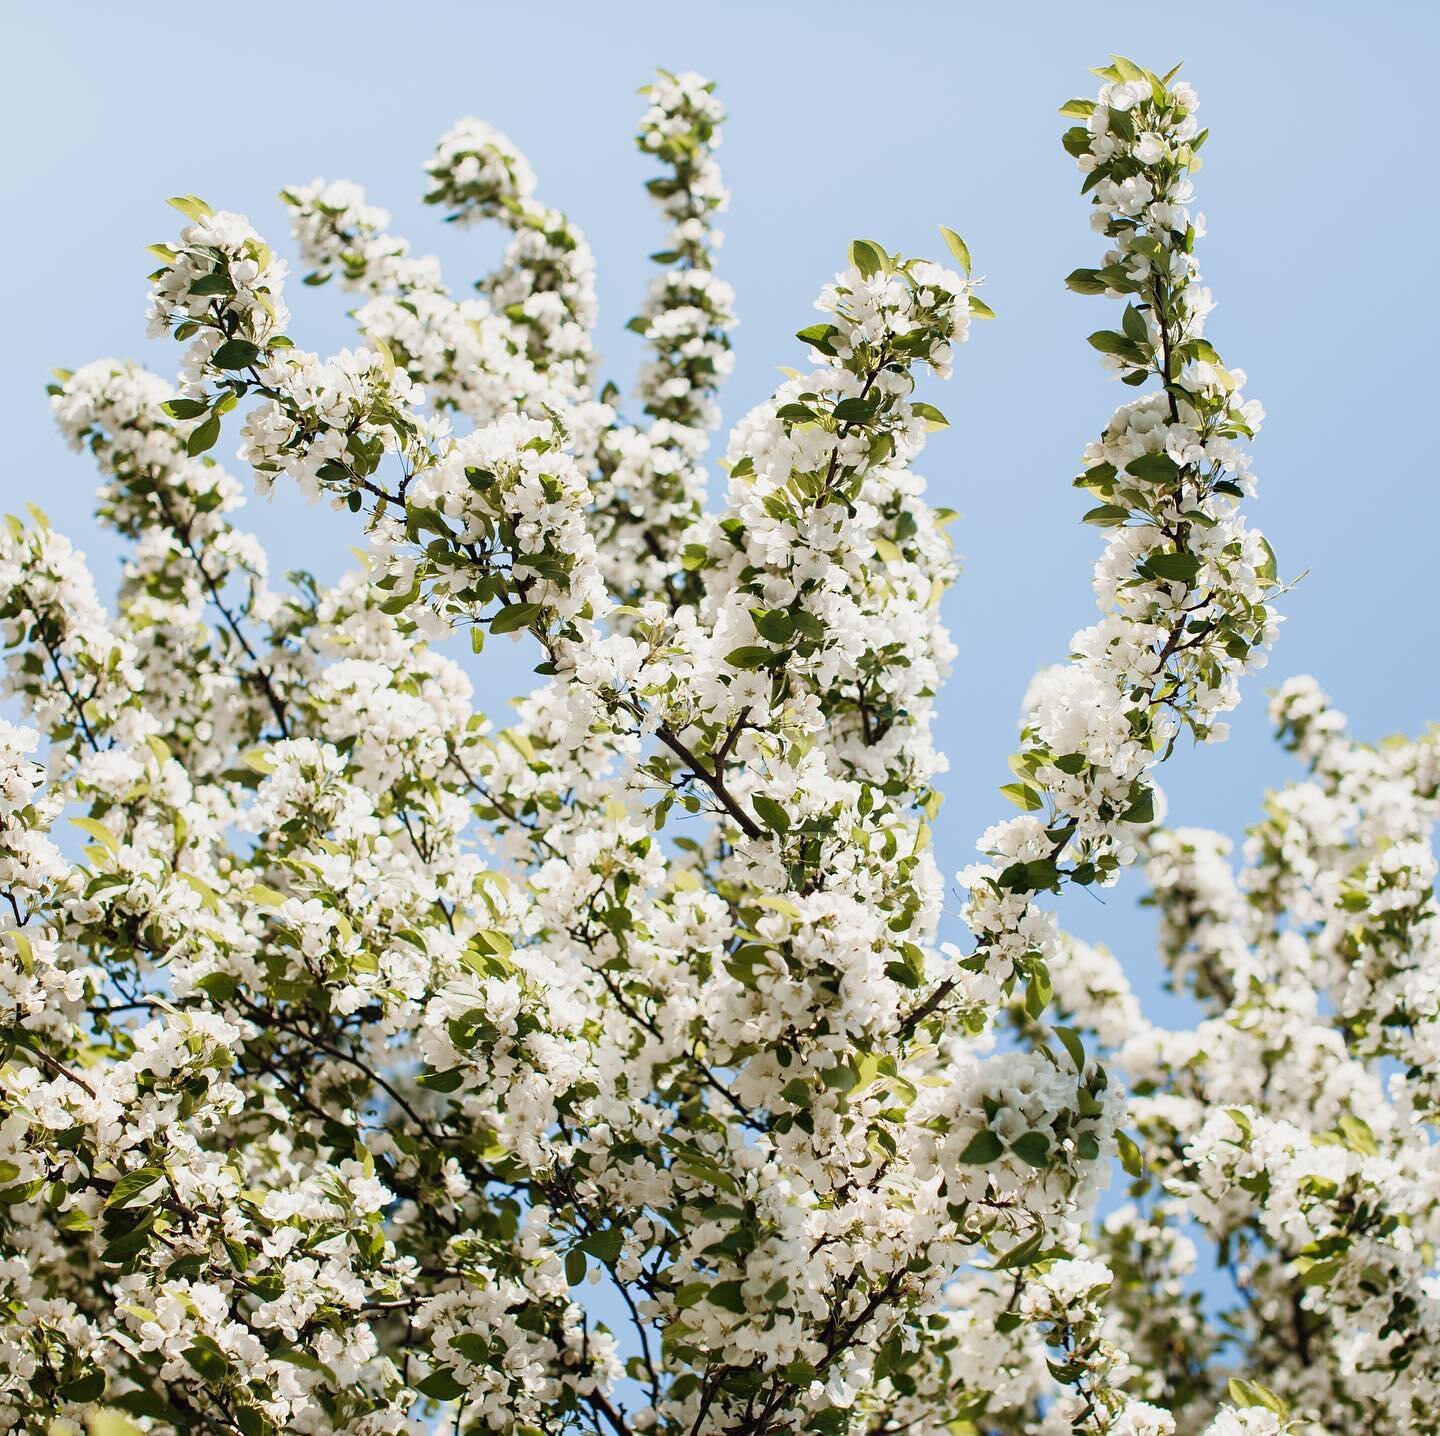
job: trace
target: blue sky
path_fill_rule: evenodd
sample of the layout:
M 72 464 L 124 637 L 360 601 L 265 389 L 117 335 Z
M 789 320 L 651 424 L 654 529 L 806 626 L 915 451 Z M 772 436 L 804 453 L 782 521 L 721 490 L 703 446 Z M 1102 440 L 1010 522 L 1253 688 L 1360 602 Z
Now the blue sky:
M 1289 673 L 1315 672 L 1368 738 L 1440 718 L 1433 603 L 1440 502 L 1433 479 L 1431 341 L 1439 315 L 1430 264 L 1438 217 L 1429 136 L 1440 10 L 1428 4 L 1009 5 L 812 3 L 695 5 L 283 4 L 254 0 L 245 7 L 39 6 L 12 9 L 3 114 L 11 218 L 1 231 L 11 339 L 1 354 L 8 454 L 0 492 L 8 509 L 34 498 L 87 550 L 104 592 L 113 585 L 119 551 L 89 518 L 92 469 L 53 433 L 43 390 L 51 369 L 114 353 L 170 370 L 176 346 L 144 339 L 146 244 L 170 237 L 180 221 L 163 200 L 188 190 L 248 216 L 284 252 L 288 241 L 278 189 L 319 175 L 360 181 L 422 252 L 434 249 L 457 285 L 489 268 L 498 238 L 446 230 L 419 202 L 421 161 L 456 117 L 472 112 L 503 128 L 531 157 L 545 197 L 582 225 L 598 257 L 603 371 L 628 388 L 639 350 L 622 326 L 637 304 L 661 230 L 640 184 L 650 170 L 630 139 L 652 65 L 700 69 L 715 78 L 732 115 L 720 158 L 734 195 L 720 270 L 738 289 L 737 368 L 724 399 L 727 423 L 758 401 L 802 351 L 792 337 L 854 236 L 937 255 L 939 222 L 965 235 L 999 322 L 977 327 L 949 385 L 930 395 L 953 420 L 923 457 L 934 498 L 964 514 L 954 531 L 967 568 L 946 609 L 962 653 L 942 701 L 941 739 L 953 762 L 937 836 L 947 873 L 971 859 L 974 836 L 1008 811 L 999 795 L 1021 695 L 1035 666 L 1064 657 L 1070 633 L 1090 620 L 1089 570 L 1102 536 L 1078 522 L 1088 500 L 1069 485 L 1081 447 L 1128 392 L 1106 382 L 1084 335 L 1115 322 L 1116 306 L 1066 292 L 1062 276 L 1099 255 L 1056 110 L 1068 96 L 1094 92 L 1088 69 L 1115 49 L 1160 70 L 1182 59 L 1213 131 L 1198 185 L 1211 230 L 1200 261 L 1219 303 L 1209 334 L 1270 413 L 1255 450 L 1262 495 L 1253 510 L 1289 574 L 1310 574 L 1283 603 L 1287 620 L 1270 670 L 1251 682 L 1227 746 L 1179 754 L 1165 772 L 1173 820 L 1240 832 L 1257 812 L 1262 791 L 1294 771 L 1268 738 L 1263 690 Z M 245 520 L 270 544 L 275 572 L 302 565 L 331 578 L 348 564 L 355 524 L 284 493 Z M 1128 884 L 1101 904 L 1082 895 L 1064 913 L 1073 930 L 1115 945 L 1161 1018 L 1181 1010 L 1156 994 L 1147 923 Z M 340 291 L 294 286 L 295 336 L 307 348 L 337 347 L 351 338 Z M 494 644 L 478 663 L 483 694 L 519 692 L 528 678 L 524 649 Z

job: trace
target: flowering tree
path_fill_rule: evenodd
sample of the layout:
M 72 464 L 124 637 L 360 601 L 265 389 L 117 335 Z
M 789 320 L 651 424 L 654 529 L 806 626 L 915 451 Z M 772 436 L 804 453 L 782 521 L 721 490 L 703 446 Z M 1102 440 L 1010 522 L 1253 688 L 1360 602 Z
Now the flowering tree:
M 1161 827 L 1155 772 L 1184 734 L 1211 743 L 1275 634 L 1276 560 L 1242 515 L 1258 409 L 1205 337 L 1191 177 L 1203 139 L 1190 86 L 1116 58 L 1067 135 L 1105 252 L 1069 286 L 1125 302 L 1118 326 L 1089 340 L 1134 394 L 1084 452 L 1080 486 L 1108 539 L 1094 570 L 1099 617 L 1032 686 L 1007 796 L 1022 811 L 986 831 L 962 882 L 964 943 L 940 943 L 944 885 L 927 845 L 937 809 L 934 699 L 954 652 L 937 607 L 957 568 L 914 462 L 941 412 L 911 397 L 917 372 L 945 375 L 983 305 L 960 237 L 942 231 L 953 268 L 858 241 L 800 337 L 806 365 L 733 429 L 720 508 L 706 511 L 703 457 L 730 357 L 731 291 L 715 274 L 719 102 L 699 76 L 660 73 L 638 133 L 670 235 L 634 328 L 648 346 L 632 423 L 596 379 L 591 253 L 504 135 L 465 120 L 429 161 L 427 199 L 457 223 L 495 222 L 511 234 L 501 267 L 460 299 L 350 183 L 285 190 L 307 279 L 351 290 L 364 346 L 322 359 L 291 339 L 282 262 L 244 219 L 184 197 L 185 229 L 155 253 L 150 329 L 184 344 L 178 384 L 112 359 L 60 376 L 56 420 L 100 466 L 99 518 L 130 544 L 113 618 L 71 546 L 36 513 L 0 535 L 0 600 L 10 684 L 32 726 L 0 723 L 0 953 L 5 1051 L 0 1077 L 0 1403 L 11 1431 L 397 1432 L 440 1420 L 457 1433 L 1116 1433 L 1440 1430 L 1440 1170 L 1431 1134 L 1440 1095 L 1440 968 L 1429 832 L 1440 803 L 1440 741 L 1358 743 L 1310 682 L 1286 684 L 1273 713 L 1311 777 L 1269 799 L 1237 875 L 1217 834 Z M 1145 1022 L 1114 958 L 1063 935 L 1045 897 L 1144 864 L 1172 977 L 1207 1008 L 1196 1031 L 1165 1034 Z M 210 457 L 234 410 L 241 460 L 261 490 L 290 482 L 364 524 L 365 566 L 333 586 L 271 587 L 259 545 L 233 525 L 242 486 Z M 444 640 L 529 642 L 543 681 L 496 730 Z M 1200 1237 L 1235 1275 L 1229 1304 L 1188 1290 Z M 72 861 L 50 833 L 67 809 L 86 842 Z M 1130 1201 L 1096 1210 L 1117 1165 Z

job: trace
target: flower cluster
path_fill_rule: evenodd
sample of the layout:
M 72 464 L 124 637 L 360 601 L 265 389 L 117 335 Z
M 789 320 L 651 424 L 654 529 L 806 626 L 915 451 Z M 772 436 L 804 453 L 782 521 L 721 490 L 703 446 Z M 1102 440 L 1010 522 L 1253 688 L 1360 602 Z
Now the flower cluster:
M 389 213 L 365 202 L 363 190 L 350 182 L 316 182 L 289 187 L 281 196 L 291 209 L 293 233 L 304 257 L 313 267 L 304 282 L 319 285 L 338 272 L 345 287 L 366 297 L 354 316 L 363 333 L 385 346 L 414 383 L 423 387 L 438 408 L 451 409 L 481 425 L 519 406 L 540 413 L 546 402 L 564 403 L 524 353 L 525 345 L 512 324 L 481 298 L 454 299 L 444 283 L 436 257 L 412 257 L 408 242 L 388 233 Z

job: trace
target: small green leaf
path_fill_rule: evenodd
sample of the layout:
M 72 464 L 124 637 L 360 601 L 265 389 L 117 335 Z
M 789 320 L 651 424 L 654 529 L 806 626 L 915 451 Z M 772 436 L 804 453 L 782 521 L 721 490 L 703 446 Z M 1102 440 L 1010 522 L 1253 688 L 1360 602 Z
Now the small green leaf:
M 1134 305 L 1127 304 L 1122 316 L 1122 329 L 1126 336 L 1137 343 L 1142 344 L 1148 343 L 1148 333 L 1144 317 Z
M 104 824 L 90 817 L 75 817 L 70 819 L 72 824 L 99 842 L 113 855 L 118 855 L 120 848 L 120 841 Z
M 1135 1178 L 1142 1177 L 1144 1170 L 1143 1155 L 1139 1146 L 1126 1132 L 1120 1131 L 1116 1134 L 1119 1154 L 1122 1166 L 1126 1173 Z
M 125 1174 L 117 1180 L 105 1204 L 107 1209 L 121 1209 L 131 1204 L 164 1179 L 164 1170 L 154 1167 L 143 1167 Z
M 1154 793 L 1153 789 L 1146 789 L 1121 815 L 1120 821 L 1138 824 L 1148 824 L 1155 822 Z
M 771 642 L 779 644 L 788 643 L 795 635 L 795 624 L 789 613 L 782 609 L 770 610 L 755 608 L 750 610 L 753 623 L 758 633 Z
M 520 631 L 530 626 L 538 620 L 542 612 L 542 605 L 535 603 L 514 603 L 500 609 L 491 620 L 490 629 L 492 634 L 499 635 Z
M 1077 1071 L 1083 1073 L 1086 1062 L 1086 1055 L 1082 1039 L 1074 1029 L 1067 1026 L 1056 1026 L 1054 1030 L 1069 1056 Z
M 99 1399 L 105 1391 L 106 1381 L 104 1372 L 100 1370 L 91 1370 L 58 1387 L 59 1395 L 68 1401 L 88 1404 Z
M 1018 1243 L 993 1263 L 992 1270 L 1007 1270 L 1030 1265 L 1041 1251 L 1046 1234 L 1043 1229 Z
M 864 240 L 857 240 L 851 243 L 849 254 L 850 262 L 861 274 L 863 278 L 868 279 L 887 270 L 889 266 L 888 256 L 880 246 L 872 241 Z
M 1337 1125 L 1347 1146 L 1358 1153 L 1368 1156 L 1378 1156 L 1380 1150 L 1372 1129 L 1361 1117 L 1346 1113 L 1339 1118 Z
M 1116 504 L 1102 504 L 1084 513 L 1082 522 L 1103 527 L 1122 526 L 1130 516 L 1130 510 Z
M 725 662 L 731 667 L 747 671 L 754 670 L 767 666 L 777 655 L 775 651 L 767 647 L 755 646 L 743 646 L 730 651 L 725 656 Z
M 193 194 L 171 198 L 167 201 L 169 205 L 194 221 L 211 215 L 215 212 L 207 203 Z
M 456 1400 L 465 1394 L 467 1388 L 457 1380 L 452 1370 L 442 1368 L 433 1372 L 417 1384 L 415 1389 L 423 1395 L 440 1400 Z
M 1011 1144 L 1010 1150 L 1025 1163 L 1034 1168 L 1043 1170 L 1048 1164 L 1048 1156 L 1050 1145 L 1049 1138 L 1043 1133 L 1036 1131 L 1028 1131 Z
M 789 816 L 781 805 L 773 799 L 763 794 L 755 794 L 752 799 L 752 805 L 755 811 L 767 828 L 782 835 L 788 833 L 791 825 Z
M 999 1135 L 987 1128 L 979 1131 L 972 1137 L 957 1159 L 963 1165 L 987 1165 L 999 1159 L 1005 1150 Z
M 1123 334 L 1112 331 L 1098 331 L 1088 336 L 1088 343 L 1100 352 L 1126 358 L 1136 362 L 1143 360 L 1143 356 L 1134 341 Z
M 1153 453 L 1138 456 L 1126 465 L 1126 472 L 1147 481 L 1162 483 L 1174 483 L 1180 472 L 1180 466 L 1166 453 Z
M 1075 292 L 1087 295 L 1105 295 L 1109 287 L 1099 276 L 1099 271 L 1092 269 L 1080 268 L 1073 271 L 1065 280 L 1066 286 Z
M 1285 1402 L 1272 1391 L 1256 1382 L 1231 1376 L 1227 1383 L 1227 1393 L 1232 1404 L 1241 1408 L 1261 1408 L 1268 1409 L 1284 1419 L 1288 1417 L 1288 1408 Z
M 181 420 L 196 418 L 207 411 L 209 406 L 206 401 L 190 398 L 178 397 L 161 404 L 163 411 L 171 417 Z
M 970 252 L 965 242 L 957 232 L 943 225 L 938 227 L 944 240 L 951 253 L 961 266 L 964 273 L 968 276 L 971 272 L 972 265 Z
M 851 397 L 839 401 L 835 406 L 833 412 L 836 419 L 846 423 L 862 423 L 867 422 L 874 417 L 878 409 L 878 404 L 876 400 Z
M 189 456 L 195 457 L 209 450 L 217 442 L 220 432 L 220 416 L 212 413 L 209 419 L 195 428 L 188 437 L 186 444 L 186 451 Z
M 1146 558 L 1143 566 L 1152 575 L 1162 580 L 1187 584 L 1193 583 L 1202 565 L 1199 556 L 1185 551 L 1154 553 Z
M 612 1266 L 619 1257 L 624 1243 L 624 1230 L 620 1227 L 616 1226 L 588 1234 L 581 1242 L 580 1246 L 599 1261 Z
M 1044 805 L 1042 797 L 1035 789 L 1024 783 L 1011 783 L 1001 787 L 999 791 L 1021 811 L 1030 812 L 1040 810 Z
M 219 346 L 212 357 L 212 362 L 215 367 L 227 370 L 238 370 L 251 366 L 261 353 L 259 347 L 251 341 L 236 338 L 228 340 Z

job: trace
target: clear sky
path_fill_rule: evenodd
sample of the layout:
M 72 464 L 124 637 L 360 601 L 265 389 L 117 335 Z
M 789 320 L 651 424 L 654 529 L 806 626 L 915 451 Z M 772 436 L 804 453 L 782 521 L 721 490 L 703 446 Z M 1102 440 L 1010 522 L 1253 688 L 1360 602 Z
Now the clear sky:
M 438 251 L 456 285 L 490 267 L 498 239 L 446 230 L 419 202 L 420 164 L 456 117 L 476 113 L 509 133 L 537 167 L 541 194 L 583 226 L 598 258 L 603 371 L 629 387 L 639 343 L 622 328 L 642 292 L 661 229 L 640 184 L 650 170 L 630 139 L 652 65 L 699 69 L 715 78 L 732 115 L 719 158 L 734 194 L 720 270 L 738 289 L 737 368 L 724 399 L 727 423 L 761 398 L 802 351 L 792 337 L 855 236 L 938 255 L 938 222 L 965 235 L 999 322 L 977 327 L 939 401 L 954 424 L 923 456 L 934 498 L 965 515 L 954 531 L 968 565 L 946 609 L 962 654 L 942 701 L 941 739 L 953 762 L 937 836 L 947 873 L 971 860 L 975 835 L 1009 811 L 999 796 L 1021 696 L 1035 666 L 1064 657 L 1070 633 L 1092 619 L 1088 572 L 1103 536 L 1078 522 L 1089 501 L 1069 485 L 1081 447 L 1129 392 L 1107 383 L 1084 336 L 1117 320 L 1118 305 L 1066 292 L 1062 276 L 1100 254 L 1056 107 L 1096 85 L 1088 71 L 1114 49 L 1160 71 L 1183 59 L 1213 133 L 1198 185 L 1211 230 L 1199 258 L 1220 305 L 1208 332 L 1270 413 L 1255 450 L 1262 495 L 1252 514 L 1273 540 L 1284 575 L 1310 574 L 1283 603 L 1287 620 L 1270 670 L 1251 681 L 1227 746 L 1179 754 L 1165 772 L 1173 820 L 1241 832 L 1257 812 L 1262 791 L 1295 771 L 1267 738 L 1264 689 L 1290 673 L 1315 672 L 1368 738 L 1440 718 L 1434 602 L 1440 508 L 1433 461 L 1436 196 L 1432 101 L 1440 12 L 1432 3 L 987 4 L 731 3 L 710 4 L 273 3 L 181 8 L 135 2 L 5 5 L 7 76 L 0 90 L 10 220 L 0 230 L 6 288 L 4 508 L 35 498 L 88 551 L 104 592 L 117 574 L 118 548 L 89 519 L 93 470 L 53 433 L 43 391 L 50 369 L 113 353 L 171 371 L 178 346 L 144 339 L 146 244 L 171 237 L 181 220 L 163 201 L 185 191 L 246 214 L 285 253 L 288 239 L 278 188 L 319 175 L 360 181 L 421 251 Z M 301 565 L 332 578 L 350 562 L 354 520 L 284 494 L 243 520 L 270 544 L 276 573 Z M 1154 965 L 1129 884 L 1102 904 L 1083 894 L 1064 913 L 1073 930 L 1115 945 L 1144 993 L 1155 993 Z M 293 288 L 297 341 L 318 350 L 350 341 L 343 294 Z M 476 672 L 493 717 L 526 681 L 525 649 L 490 644 Z

